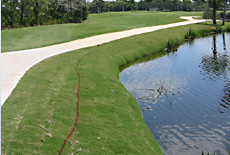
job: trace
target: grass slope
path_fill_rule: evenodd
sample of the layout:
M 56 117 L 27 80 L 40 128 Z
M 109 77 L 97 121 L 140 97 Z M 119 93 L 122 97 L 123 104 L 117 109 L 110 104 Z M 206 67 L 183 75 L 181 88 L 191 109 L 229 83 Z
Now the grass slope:
M 63 154 L 70 154 L 79 149 L 84 149 L 79 153 L 87 154 L 162 154 L 160 148 L 148 129 L 141 115 L 138 105 L 135 100 L 119 81 L 119 67 L 129 62 L 147 55 L 153 54 L 156 57 L 166 54 L 158 51 L 165 48 L 169 39 L 184 40 L 184 36 L 191 28 L 195 30 L 214 28 L 208 25 L 198 24 L 167 29 L 114 41 L 103 45 L 74 51 L 53 57 L 45 60 L 31 68 L 23 77 L 6 102 L 2 107 L 2 122 L 1 126 L 2 134 L 2 138 L 1 142 L 2 148 L 2 154 L 58 154 L 64 140 L 71 131 L 75 121 L 76 113 L 77 91 L 78 77 L 75 71 L 75 67 L 82 56 L 86 55 L 80 64 L 78 69 L 81 75 L 80 98 L 80 112 L 78 125 L 76 130 L 70 139 L 66 144 Z
M 87 37 L 100 34 L 111 32 L 121 31 L 140 27 L 144 27 L 172 23 L 182 21 L 179 17 L 189 15 L 202 15 L 202 13 L 180 12 L 173 12 L 169 13 L 159 12 L 148 12 L 144 11 L 142 12 L 136 12 L 132 13 L 128 12 L 113 12 L 98 14 L 90 14 L 88 19 L 85 23 L 81 24 L 64 24 L 44 26 L 25 28 L 6 30 L 1 31 L 2 42 L 1 51 L 3 52 L 12 51 L 35 48 L 50 45 L 69 41 Z

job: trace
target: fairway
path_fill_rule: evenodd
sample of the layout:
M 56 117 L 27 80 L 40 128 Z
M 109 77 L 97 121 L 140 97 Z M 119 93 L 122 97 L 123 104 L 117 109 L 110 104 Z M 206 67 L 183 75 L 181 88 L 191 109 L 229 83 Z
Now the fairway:
M 161 25 L 183 21 L 180 18 L 180 16 L 201 16 L 203 12 L 172 12 L 168 13 L 162 12 L 156 12 L 138 11 L 133 13 L 129 12 L 111 12 L 99 14 L 90 14 L 88 20 L 81 24 L 61 24 L 45 26 L 41 26 L 25 28 L 6 30 L 1 31 L 2 42 L 1 43 L 1 52 L 15 51 L 24 49 L 28 49 L 41 47 L 69 41 L 83 38 L 91 36 L 105 33 L 121 31 L 131 29 L 150 26 Z

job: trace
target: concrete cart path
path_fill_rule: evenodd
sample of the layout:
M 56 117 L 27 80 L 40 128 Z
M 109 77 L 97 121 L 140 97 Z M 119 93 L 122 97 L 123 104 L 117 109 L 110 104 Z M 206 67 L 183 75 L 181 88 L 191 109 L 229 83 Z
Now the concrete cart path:
M 46 58 L 50 57 L 67 52 L 87 47 L 94 46 L 112 41 L 123 38 L 128 37 L 135 35 L 151 32 L 172 27 L 204 22 L 206 20 L 196 20 L 191 17 L 182 17 L 180 18 L 185 19 L 189 21 L 175 23 L 164 25 L 155 26 L 140 28 L 118 32 L 104 34 L 77 40 L 64 43 L 40 48 L 25 50 L 10 52 L 1 54 L 1 106 L 2 106 L 13 90 L 21 78 L 25 73 L 28 70 L 33 66 Z

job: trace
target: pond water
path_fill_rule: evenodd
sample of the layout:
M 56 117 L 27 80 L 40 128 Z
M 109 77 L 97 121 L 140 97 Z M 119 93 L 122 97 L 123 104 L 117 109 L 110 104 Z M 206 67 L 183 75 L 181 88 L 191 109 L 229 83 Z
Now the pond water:
M 221 155 L 228 155 L 230 151 L 230 32 L 223 34 L 217 34 L 203 38 L 199 38 L 180 46 L 176 52 L 172 52 L 162 57 L 131 65 L 120 72 L 120 81 L 126 88 L 136 99 L 138 103 L 144 119 L 149 129 L 152 133 L 160 146 L 164 155 L 200 155 L 203 150 L 205 154 L 209 153 Z

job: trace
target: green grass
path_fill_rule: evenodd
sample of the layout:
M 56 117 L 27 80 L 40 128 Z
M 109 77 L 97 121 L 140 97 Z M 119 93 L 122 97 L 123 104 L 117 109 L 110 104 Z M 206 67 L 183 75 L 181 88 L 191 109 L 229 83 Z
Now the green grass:
M 87 54 L 80 64 L 78 69 L 81 75 L 80 98 L 80 112 L 78 125 L 76 130 L 70 139 L 66 144 L 63 154 L 70 154 L 80 148 L 84 150 L 80 154 L 162 154 L 159 146 L 150 132 L 141 116 L 140 110 L 136 101 L 119 81 L 119 67 L 129 62 L 133 61 L 146 55 L 162 56 L 166 52 L 158 52 L 167 46 L 168 40 L 174 39 L 183 43 L 184 37 L 190 29 L 195 30 L 209 29 L 214 27 L 209 25 L 201 24 L 180 27 L 167 29 L 122 39 L 98 46 L 74 51 L 53 57 L 45 60 L 31 68 L 23 77 L 3 106 L 2 105 L 1 136 L 2 154 L 58 154 L 64 140 L 72 129 L 75 121 L 76 113 L 77 89 L 78 77 L 74 69 L 81 57 Z M 46 133 L 50 133 L 53 137 L 46 137 Z M 78 140 L 78 144 L 74 143 Z
M 197 13 L 193 12 L 172 12 L 168 13 L 160 12 L 148 12 L 144 11 L 142 12 L 138 11 L 133 13 L 127 12 L 114 12 L 98 14 L 90 14 L 89 19 L 82 24 L 64 24 L 44 26 L 25 28 L 6 30 L 1 31 L 2 42 L 1 51 L 4 52 L 14 51 L 18 50 L 35 48 L 69 41 L 87 37 L 100 34 L 106 33 L 126 30 L 140 27 L 144 27 L 165 24 L 173 23 L 181 21 L 180 16 L 188 16 L 193 15 L 197 16 L 202 15 L 202 12 Z

